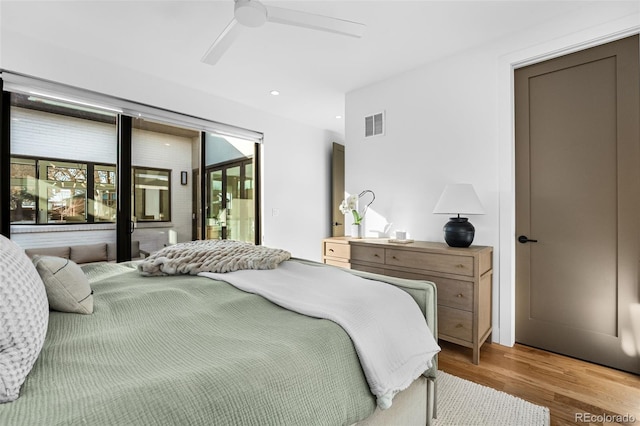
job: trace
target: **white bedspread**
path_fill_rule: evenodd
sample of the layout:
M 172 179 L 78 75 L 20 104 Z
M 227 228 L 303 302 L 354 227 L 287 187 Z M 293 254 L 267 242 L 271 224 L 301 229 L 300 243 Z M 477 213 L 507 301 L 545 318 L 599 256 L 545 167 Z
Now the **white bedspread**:
M 197 275 L 227 282 L 242 290 L 260 295 L 284 308 L 313 317 L 329 319 L 339 324 L 351 337 L 372 393 L 376 396 L 378 406 L 382 409 L 390 408 L 394 394 L 405 389 L 431 365 L 433 356 L 440 350 L 418 306 L 411 296 L 402 290 L 386 283 L 365 279 L 335 268 L 308 265 L 285 260 L 274 270 L 245 270 L 227 273 L 202 272 Z

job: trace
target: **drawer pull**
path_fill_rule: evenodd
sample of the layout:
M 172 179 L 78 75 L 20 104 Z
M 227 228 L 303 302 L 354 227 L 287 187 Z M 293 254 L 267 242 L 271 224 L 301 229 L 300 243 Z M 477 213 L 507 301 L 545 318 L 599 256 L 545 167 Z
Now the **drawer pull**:
M 327 250 L 330 252 L 334 252 L 334 249 L 329 248 L 331 249 Z
M 396 260 L 397 260 L 397 257 L 396 256 L 392 256 L 393 259 Z
M 374 254 L 374 257 L 381 257 L 377 254 Z
M 465 296 L 461 293 L 460 293 L 456 295 L 456 297 L 461 298 L 462 298 Z
M 454 327 L 457 328 L 462 328 L 464 327 L 463 324 L 459 323 Z
M 456 268 L 464 268 L 464 265 L 462 264 L 458 264 L 457 263 Z

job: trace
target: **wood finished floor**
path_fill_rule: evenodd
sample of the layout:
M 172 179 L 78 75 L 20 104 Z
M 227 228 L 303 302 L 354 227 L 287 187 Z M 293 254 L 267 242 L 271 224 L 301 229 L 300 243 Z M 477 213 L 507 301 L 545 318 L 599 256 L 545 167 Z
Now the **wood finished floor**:
M 549 407 L 551 425 L 590 424 L 616 424 L 616 423 L 576 422 L 576 413 L 589 413 L 595 415 L 630 415 L 635 417 L 635 423 L 618 423 L 640 425 L 640 376 L 517 344 L 513 348 L 495 344 L 484 344 L 481 349 L 480 364 L 475 366 L 471 361 L 471 349 L 440 341 L 439 369 L 451 374 L 516 396 L 538 405 Z

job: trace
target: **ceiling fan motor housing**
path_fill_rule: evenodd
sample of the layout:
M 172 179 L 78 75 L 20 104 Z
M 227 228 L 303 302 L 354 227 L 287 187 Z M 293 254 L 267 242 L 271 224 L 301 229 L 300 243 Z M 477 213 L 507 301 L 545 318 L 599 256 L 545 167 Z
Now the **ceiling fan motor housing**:
M 265 6 L 259 2 L 254 0 L 236 0 L 234 8 L 234 15 L 237 21 L 242 24 L 249 27 L 258 27 L 264 24 L 267 19 L 267 10 Z

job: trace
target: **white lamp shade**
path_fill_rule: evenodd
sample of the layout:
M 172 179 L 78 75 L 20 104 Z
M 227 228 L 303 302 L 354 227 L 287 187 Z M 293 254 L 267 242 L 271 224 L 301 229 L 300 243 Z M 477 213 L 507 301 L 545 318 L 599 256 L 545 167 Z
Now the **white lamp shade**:
M 484 214 L 485 212 L 483 207 L 472 185 L 470 184 L 447 184 L 444 189 L 432 213 L 443 214 Z

